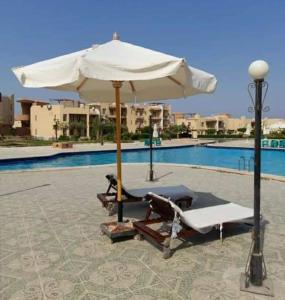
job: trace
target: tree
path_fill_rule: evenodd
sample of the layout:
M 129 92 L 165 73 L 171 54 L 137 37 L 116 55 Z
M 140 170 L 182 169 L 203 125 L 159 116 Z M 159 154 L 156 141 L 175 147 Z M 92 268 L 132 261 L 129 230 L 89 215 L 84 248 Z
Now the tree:
M 70 122 L 69 127 L 69 129 L 73 131 L 73 135 L 77 138 L 79 138 L 82 134 L 82 129 L 85 129 L 86 127 L 86 126 L 85 122 L 81 121 L 72 121 L 74 122 Z
M 90 134 L 91 138 L 96 140 L 97 142 L 100 138 L 100 135 L 102 135 L 102 120 L 100 120 L 99 116 L 98 118 L 96 117 L 91 123 L 91 127 Z
M 55 130 L 55 137 L 57 143 L 58 140 L 58 133 L 60 122 L 58 119 L 54 119 L 53 129 Z
M 216 129 L 207 129 L 206 132 L 207 135 L 215 135 L 217 133 Z
M 63 131 L 63 136 L 66 136 L 66 130 L 70 128 L 69 127 L 68 123 L 64 122 L 60 122 L 59 124 L 59 128 Z
M 243 133 L 245 133 L 247 129 L 244 127 L 242 128 L 238 128 L 237 131 Z

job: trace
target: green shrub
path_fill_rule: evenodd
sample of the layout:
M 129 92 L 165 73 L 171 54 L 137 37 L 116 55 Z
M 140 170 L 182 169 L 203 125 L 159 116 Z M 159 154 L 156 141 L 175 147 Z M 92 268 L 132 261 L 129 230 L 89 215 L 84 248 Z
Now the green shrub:
M 285 139 L 285 132 L 284 130 L 280 132 L 274 132 L 267 135 L 267 138 L 270 139 Z
M 207 129 L 206 131 L 206 135 L 215 135 L 217 133 L 216 129 Z
M 238 128 L 237 130 L 238 132 L 245 133 L 247 129 L 245 128 Z
M 58 139 L 58 141 L 69 141 L 70 140 L 69 136 L 64 135 L 60 135 Z
M 74 135 L 72 136 L 70 136 L 70 140 L 73 141 L 78 141 L 79 137 L 80 136 Z

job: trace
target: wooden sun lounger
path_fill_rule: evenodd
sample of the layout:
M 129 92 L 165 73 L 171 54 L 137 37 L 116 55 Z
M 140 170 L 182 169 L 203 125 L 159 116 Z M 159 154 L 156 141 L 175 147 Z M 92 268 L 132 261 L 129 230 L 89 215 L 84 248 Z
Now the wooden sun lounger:
M 216 229 L 222 241 L 223 229 L 230 227 L 236 222 L 243 221 L 248 224 L 250 224 L 250 220 L 253 216 L 253 210 L 231 203 L 203 208 L 184 211 L 184 212 L 172 202 L 165 198 L 149 192 L 148 197 L 150 205 L 145 220 L 134 222 L 133 225 L 138 232 L 137 239 L 146 239 L 160 250 L 163 252 L 163 258 L 168 258 L 172 255 L 171 240 L 173 226 L 164 226 L 158 227 L 158 224 L 171 223 L 174 221 L 175 211 L 180 220 L 181 231 L 177 233 L 177 238 L 185 241 L 198 234 L 206 233 Z M 152 213 L 158 214 L 161 217 L 152 219 L 150 218 Z M 151 228 L 156 224 L 157 229 Z
M 161 195 L 165 197 L 169 197 L 176 203 L 180 206 L 188 208 L 191 206 L 193 200 L 196 200 L 196 196 L 194 192 L 182 185 L 176 185 L 178 186 L 156 187 L 150 187 L 138 189 L 134 189 L 128 190 L 123 185 L 122 190 L 122 194 L 124 203 L 137 202 L 147 200 L 146 195 L 151 192 Z M 117 201 L 117 180 L 115 175 L 109 174 L 106 177 L 109 183 L 108 187 L 106 192 L 97 194 L 97 198 L 101 201 L 103 207 L 107 208 L 109 215 L 113 214 Z

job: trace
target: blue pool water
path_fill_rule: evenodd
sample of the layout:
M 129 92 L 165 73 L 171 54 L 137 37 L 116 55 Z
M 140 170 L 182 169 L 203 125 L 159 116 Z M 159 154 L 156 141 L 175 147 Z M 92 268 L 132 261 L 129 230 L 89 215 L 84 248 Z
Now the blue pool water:
M 239 169 L 238 162 L 242 155 L 248 160 L 253 156 L 253 149 L 202 147 L 188 147 L 162 148 L 154 148 L 153 158 L 154 162 L 171 163 L 192 164 L 197 165 L 222 167 L 235 169 Z M 0 170 L 12 170 L 31 169 L 44 168 L 67 167 L 108 164 L 116 162 L 116 155 L 115 151 L 93 152 L 60 154 L 55 156 L 43 158 L 23 159 L 4 161 L 0 161 Z M 285 150 L 262 150 L 262 172 L 265 173 L 285 176 Z M 124 162 L 149 162 L 149 150 L 133 150 L 123 151 L 122 158 Z M 251 161 L 251 171 L 253 167 L 253 161 Z

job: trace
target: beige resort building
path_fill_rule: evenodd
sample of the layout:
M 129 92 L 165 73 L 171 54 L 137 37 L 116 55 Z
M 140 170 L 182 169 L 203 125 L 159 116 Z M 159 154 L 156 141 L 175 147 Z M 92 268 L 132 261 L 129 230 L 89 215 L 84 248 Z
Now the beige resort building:
M 210 116 L 203 116 L 199 114 L 186 114 L 179 112 L 173 114 L 174 123 L 177 125 L 181 125 L 183 124 L 188 127 L 191 132 L 193 137 L 197 137 L 199 135 L 203 135 L 207 133 L 207 131 L 212 129 L 218 131 L 222 133 L 226 133 L 230 131 L 237 133 L 239 128 L 247 128 L 248 124 L 249 126 L 254 127 L 254 118 L 247 118 L 243 116 L 239 118 L 233 118 L 229 113 L 223 113 Z M 270 118 L 264 118 L 262 121 L 262 126 L 266 127 L 277 123 L 284 122 L 284 119 Z
M 90 138 L 90 130 L 92 126 L 92 122 L 97 118 L 104 118 L 116 122 L 115 107 L 115 103 L 101 103 L 85 104 L 75 100 L 65 99 L 60 99 L 55 103 L 52 104 L 41 100 L 23 99 L 17 100 L 21 105 L 21 114 L 17 116 L 17 120 L 21 121 L 21 127 L 30 128 L 30 135 L 37 138 L 46 139 L 50 139 L 55 138 L 54 124 L 57 122 L 61 124 L 65 124 L 64 128 L 59 128 L 57 132 L 58 136 L 63 135 L 70 136 L 74 135 L 74 129 L 70 125 L 75 122 L 79 122 L 84 125 L 81 129 L 80 136 Z M 156 124 L 162 130 L 170 126 L 171 114 L 171 109 L 170 105 L 155 103 L 150 104 L 121 104 L 121 124 L 126 126 L 130 132 L 137 132 L 143 127 L 149 125 L 149 117 L 152 116 L 152 122 Z

